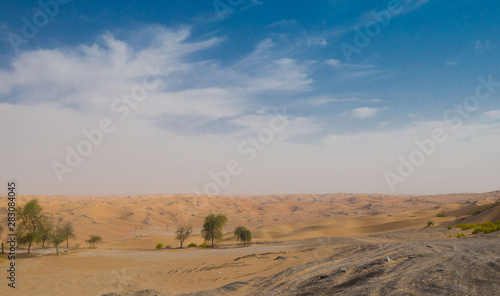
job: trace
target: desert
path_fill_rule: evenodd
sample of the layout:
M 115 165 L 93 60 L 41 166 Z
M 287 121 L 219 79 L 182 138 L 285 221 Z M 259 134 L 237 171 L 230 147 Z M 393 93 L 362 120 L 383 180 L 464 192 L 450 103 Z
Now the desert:
M 34 245 L 29 256 L 24 246 L 18 249 L 16 295 L 62 295 L 341 295 L 497 295 L 500 291 L 500 271 L 499 232 L 472 234 L 473 229 L 461 230 L 458 225 L 500 221 L 500 191 L 486 193 L 415 196 L 401 196 L 370 194 L 311 194 L 248 196 L 146 195 L 142 196 L 20 196 L 17 201 L 21 205 L 36 198 L 46 214 L 73 223 L 76 237 L 69 239 L 69 248 L 63 243 L 57 256 L 53 246 Z M 204 240 L 200 234 L 203 218 L 212 213 L 224 213 L 229 220 L 224 229 L 224 239 L 214 248 L 186 247 L 190 242 L 200 246 Z M 232 229 L 240 224 L 252 231 L 252 241 L 246 248 L 232 236 Z M 194 231 L 181 250 L 175 236 L 177 225 L 191 225 Z M 98 234 L 104 239 L 93 248 L 85 241 L 90 234 Z M 5 282 L 1 287 L 3 296 L 11 292 Z M 2 269 L 7 270 L 9 262 L 5 256 L 2 260 Z M 155 248 L 158 243 L 169 247 Z M 427 225 L 429 220 L 433 222 L 433 228 Z M 455 237 L 461 232 L 467 237 Z M 7 208 L 1 208 L 2 216 Z

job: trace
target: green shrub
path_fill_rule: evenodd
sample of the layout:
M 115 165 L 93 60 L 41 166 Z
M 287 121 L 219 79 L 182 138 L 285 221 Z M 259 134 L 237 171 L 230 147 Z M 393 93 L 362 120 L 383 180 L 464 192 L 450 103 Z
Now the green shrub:
M 186 247 L 190 248 L 188 247 L 197 247 L 197 244 L 195 243 L 191 243 Z
M 453 235 L 451 234 L 449 234 L 448 237 L 453 237 Z
M 436 214 L 436 217 L 447 217 L 448 216 L 447 213 L 446 214 L 443 210 L 442 212 Z
M 496 221 L 495 223 L 496 225 L 500 225 L 500 221 Z
M 167 249 L 171 249 L 171 245 L 166 245 L 165 248 Z
M 162 243 L 158 243 L 156 246 L 157 249 L 159 249 L 163 248 L 163 244 Z
M 481 228 L 477 227 L 479 228 L 475 228 L 472 232 L 472 234 L 476 234 L 482 231 Z
M 489 233 L 497 231 L 496 227 L 484 227 L 483 229 L 482 227 L 482 231 L 485 233 Z
M 475 228 L 481 226 L 479 223 L 470 224 L 466 223 L 460 223 L 462 224 L 458 224 L 457 223 L 456 228 L 461 228 L 462 230 L 466 230 Z
M 464 235 L 466 234 L 459 232 L 461 233 L 459 233 L 455 236 L 458 238 L 467 237 L 467 235 Z
M 203 242 L 203 243 L 198 246 L 198 247 L 202 248 L 206 248 L 209 247 L 206 242 Z
M 487 222 L 485 223 L 484 223 L 480 226 L 485 227 L 495 227 L 495 224 L 491 222 Z
M 480 210 L 476 210 L 476 211 L 471 212 L 468 214 L 472 216 L 475 215 L 479 214 L 483 211 Z
M 448 228 L 449 229 L 453 229 L 453 225 L 449 225 Z

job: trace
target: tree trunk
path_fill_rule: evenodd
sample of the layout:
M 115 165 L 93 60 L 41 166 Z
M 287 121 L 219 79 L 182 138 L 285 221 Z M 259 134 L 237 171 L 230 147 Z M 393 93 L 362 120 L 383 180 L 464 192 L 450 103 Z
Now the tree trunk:
M 95 249 L 94 243 L 95 244 L 93 241 L 92 245 L 93 243 L 93 249 Z
M 56 254 L 59 255 L 58 246 L 57 244 L 56 247 Z
M 30 253 L 31 241 L 30 243 L 29 241 L 28 248 L 28 256 Z
M 45 239 L 43 239 L 42 242 L 42 249 L 44 249 Z
M 67 249 L 69 249 L 69 234 L 67 237 Z
M 212 235 L 212 248 L 214 248 L 214 235 Z

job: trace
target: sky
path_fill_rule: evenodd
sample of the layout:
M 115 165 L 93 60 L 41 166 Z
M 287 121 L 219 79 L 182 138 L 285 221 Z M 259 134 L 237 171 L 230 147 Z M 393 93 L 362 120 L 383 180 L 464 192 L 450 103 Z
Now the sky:
M 435 194 L 461 192 L 486 192 L 500 189 L 500 2 L 492 0 L 427 0 L 349 1 L 345 0 L 287 1 L 256 0 L 176 1 L 81 1 L 59 0 L 26 1 L 0 0 L 0 176 L 7 190 L 7 181 L 16 180 L 18 194 L 43 194 L 66 195 L 189 193 L 194 194 L 248 194 L 337 193 Z

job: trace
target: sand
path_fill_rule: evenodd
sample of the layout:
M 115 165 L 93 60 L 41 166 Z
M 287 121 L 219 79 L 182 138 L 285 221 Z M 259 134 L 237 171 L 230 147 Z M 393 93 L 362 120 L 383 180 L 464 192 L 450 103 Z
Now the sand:
M 56 257 L 54 248 L 32 248 L 32 258 L 17 258 L 17 286 L 15 294 L 8 287 L 4 275 L 0 281 L 0 295 L 98 295 L 115 292 L 130 293 L 151 288 L 159 292 L 142 292 L 141 295 L 179 295 L 199 292 L 204 295 L 330 295 L 334 292 L 344 295 L 411 295 L 442 294 L 467 295 L 500 295 L 500 254 L 497 247 L 500 242 L 498 233 L 474 235 L 462 239 L 448 238 L 448 234 L 458 232 L 454 229 L 448 230 L 446 226 L 458 223 L 456 216 L 472 223 L 500 220 L 500 207 L 487 208 L 500 198 L 500 191 L 490 193 L 425 196 L 397 196 L 372 194 L 284 195 L 260 196 L 199 196 L 177 195 L 112 196 L 23 196 L 18 199 L 21 204 L 32 198 L 37 198 L 47 214 L 73 222 L 77 238 L 70 240 L 70 249 L 61 248 L 61 255 Z M 204 217 L 209 213 L 225 213 L 230 221 L 225 228 L 227 238 L 218 249 L 191 248 L 179 249 L 173 234 L 177 225 L 192 225 L 195 235 L 184 243 L 193 242 L 199 244 L 204 241 L 199 234 Z M 245 248 L 230 237 L 230 232 L 238 225 L 247 226 L 253 233 L 253 245 Z M 91 234 L 99 234 L 105 239 L 92 250 L 84 241 Z M 155 250 L 157 242 L 170 245 L 172 249 Z M 435 221 L 437 228 L 423 229 L 429 219 Z M 449 217 L 434 217 L 441 211 L 447 212 Z M 4 257 L 0 265 L 5 271 L 8 262 Z M 0 217 L 4 217 L 6 209 L 0 207 Z M 470 213 L 478 210 L 483 212 L 469 217 Z M 1 196 L 1 202 L 6 205 L 6 196 Z M 279 255 L 287 258 L 275 260 Z M 384 261 L 386 255 L 393 259 Z

